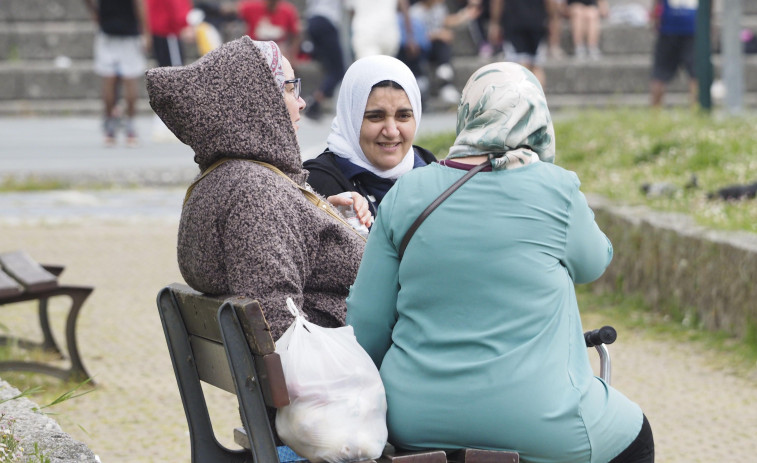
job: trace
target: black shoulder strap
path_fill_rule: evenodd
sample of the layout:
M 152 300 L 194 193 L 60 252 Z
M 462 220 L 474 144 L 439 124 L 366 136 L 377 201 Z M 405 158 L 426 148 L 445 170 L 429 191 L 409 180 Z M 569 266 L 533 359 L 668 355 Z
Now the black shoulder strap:
M 410 240 L 423 221 L 445 200 L 457 189 L 474 175 L 482 170 L 486 167 L 491 164 L 489 160 L 487 160 L 482 163 L 469 170 L 466 174 L 455 182 L 429 205 L 416 219 L 405 234 L 401 242 L 398 254 L 400 260 L 402 259 L 405 250 Z

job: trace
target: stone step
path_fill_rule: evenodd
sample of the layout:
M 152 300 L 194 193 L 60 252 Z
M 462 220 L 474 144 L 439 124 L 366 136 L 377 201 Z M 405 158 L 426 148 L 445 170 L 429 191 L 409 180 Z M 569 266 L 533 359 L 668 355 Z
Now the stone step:
M 0 21 L 54 21 L 81 20 L 88 19 L 89 15 L 82 0 L 3 0 L 0 7 Z M 757 15 L 757 0 L 742 0 L 742 11 L 744 15 Z M 610 7 L 635 3 L 647 8 L 652 4 L 649 0 L 609 0 Z M 306 0 L 288 0 L 295 5 L 302 14 L 305 10 Z M 714 15 L 717 16 L 718 11 L 725 6 L 726 2 L 713 0 L 714 4 Z M 446 0 L 452 9 L 457 4 L 457 0 Z M 227 0 L 204 0 L 208 3 L 217 4 Z
M 31 62 L 0 62 L 0 100 L 23 100 L 98 99 L 100 95 L 100 78 L 93 73 L 91 60 L 72 60 L 64 62 L 39 61 Z M 647 91 L 651 61 L 649 55 L 628 55 L 620 57 L 606 57 L 599 61 L 580 62 L 570 59 L 548 62 L 545 66 L 547 81 L 544 91 L 549 94 L 608 94 L 643 93 Z M 488 62 L 476 57 L 457 57 L 455 63 L 457 88 L 462 88 L 472 72 Z M 298 69 L 298 74 L 303 80 L 303 95 L 309 95 L 320 80 L 320 68 L 311 61 Z M 745 88 L 747 92 L 757 92 L 757 55 L 748 55 L 745 61 Z M 683 91 L 685 86 L 684 79 L 680 77 L 670 85 L 670 91 Z M 720 74 L 720 59 L 716 55 L 713 60 L 716 79 Z M 141 96 L 145 97 L 145 88 L 141 84 Z
M 86 21 L 0 23 L 0 60 L 47 60 L 62 56 L 72 59 L 91 59 L 93 55 L 93 43 L 96 27 L 92 21 Z M 654 43 L 655 35 L 649 28 L 618 24 L 604 26 L 600 40 L 600 48 L 605 55 L 643 54 L 652 52 Z M 464 28 L 456 30 L 456 39 L 453 45 L 453 55 L 458 56 L 472 56 L 478 53 L 470 33 Z M 226 25 L 222 32 L 226 40 L 231 40 L 245 34 L 245 26 L 239 22 L 233 22 Z M 567 21 L 563 28 L 561 39 L 562 48 L 570 55 L 574 51 Z M 742 25 L 757 30 L 757 15 L 742 19 Z M 183 45 L 189 58 L 197 58 L 197 53 L 192 43 Z M 712 36 L 713 50 L 719 49 L 720 36 L 716 34 Z
M 100 95 L 100 78 L 94 74 L 92 62 L 88 60 L 77 60 L 69 63 L 65 66 L 59 67 L 49 61 L 29 62 L 6 62 L 0 63 L 0 100 L 14 100 L 19 99 L 42 100 L 70 99 L 74 98 L 89 99 L 97 99 Z
M 74 59 L 87 59 L 92 57 L 92 43 L 96 27 L 83 9 L 83 0 L 77 0 L 70 4 L 65 0 L 4 0 L 8 5 L 0 9 L 0 60 L 21 60 L 52 59 L 59 56 L 65 56 Z M 613 24 L 603 21 L 600 48 L 606 55 L 650 53 L 653 47 L 655 33 L 648 27 L 641 27 L 622 24 Z M 477 52 L 472 36 L 466 26 L 456 30 L 456 39 L 453 46 L 453 53 L 457 56 L 472 56 Z M 222 32 L 225 40 L 231 40 L 245 34 L 245 25 L 240 21 L 234 21 L 226 24 Z M 565 52 L 572 53 L 569 21 L 563 23 L 561 42 Z M 745 14 L 741 21 L 742 27 L 757 30 L 757 6 L 753 15 Z M 714 50 L 719 48 L 719 35 L 716 27 L 712 38 Z M 186 47 L 189 57 L 197 57 L 193 47 L 189 43 Z
M 546 77 L 545 94 L 552 95 L 640 94 L 648 93 L 649 79 L 652 64 L 650 55 L 624 55 L 616 57 L 604 57 L 598 61 L 578 61 L 570 58 L 549 61 L 544 66 Z M 462 89 L 468 77 L 477 69 L 488 62 L 476 57 L 466 58 L 459 57 L 454 62 L 456 73 L 456 85 Z M 744 87 L 746 93 L 757 93 L 757 55 L 746 55 L 744 62 Z M 686 80 L 682 71 L 667 88 L 669 92 L 686 92 Z M 712 57 L 715 80 L 721 75 L 721 59 L 717 54 Z
M 66 21 L 64 22 L 44 22 L 0 23 L 0 60 L 20 61 L 43 60 L 48 60 L 63 56 L 73 59 L 92 59 L 93 53 L 93 42 L 96 29 L 95 24 L 91 21 Z
M 0 21 L 13 23 L 20 22 L 57 21 L 81 21 L 91 19 L 83 0 L 3 0 L 0 10 Z

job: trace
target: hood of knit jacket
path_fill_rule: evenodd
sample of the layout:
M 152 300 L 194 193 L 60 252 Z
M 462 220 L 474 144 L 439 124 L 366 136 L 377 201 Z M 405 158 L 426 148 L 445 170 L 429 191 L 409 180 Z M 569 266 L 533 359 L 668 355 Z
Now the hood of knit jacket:
M 296 134 L 280 90 L 265 59 L 249 37 L 245 36 L 220 46 L 188 66 L 154 68 L 146 71 L 146 83 L 151 107 L 177 137 L 194 150 L 196 163 L 202 171 L 221 158 L 250 159 L 269 163 L 277 167 L 298 183 L 304 183 L 307 173 L 303 170 Z

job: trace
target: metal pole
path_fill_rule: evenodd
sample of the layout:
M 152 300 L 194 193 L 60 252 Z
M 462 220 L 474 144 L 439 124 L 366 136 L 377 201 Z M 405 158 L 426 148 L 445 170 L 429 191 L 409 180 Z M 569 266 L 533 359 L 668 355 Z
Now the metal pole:
M 711 86 L 713 78 L 713 70 L 711 60 L 711 36 L 710 32 L 711 16 L 711 0 L 699 0 L 697 14 L 695 45 L 695 63 L 698 86 L 699 101 L 700 107 L 704 110 L 709 111 L 712 105 L 711 96 Z
M 341 2 L 342 12 L 342 20 L 339 29 L 340 39 L 345 69 L 349 67 L 353 62 L 352 43 L 352 27 L 351 22 L 353 13 L 347 2 Z
M 725 99 L 725 106 L 728 112 L 733 113 L 740 112 L 743 107 L 744 85 L 744 62 L 742 45 L 740 40 L 742 5 L 742 0 L 725 0 L 721 16 L 721 43 L 723 83 L 726 90 Z

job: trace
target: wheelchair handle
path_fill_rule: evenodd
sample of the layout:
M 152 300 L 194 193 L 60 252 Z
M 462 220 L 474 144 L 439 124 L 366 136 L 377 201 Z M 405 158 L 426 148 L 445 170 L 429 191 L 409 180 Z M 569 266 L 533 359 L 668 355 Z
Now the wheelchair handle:
M 617 339 L 617 332 L 612 326 L 604 326 L 601 328 L 585 332 L 584 335 L 586 346 L 587 348 L 591 347 L 595 347 L 602 344 L 611 344 Z

